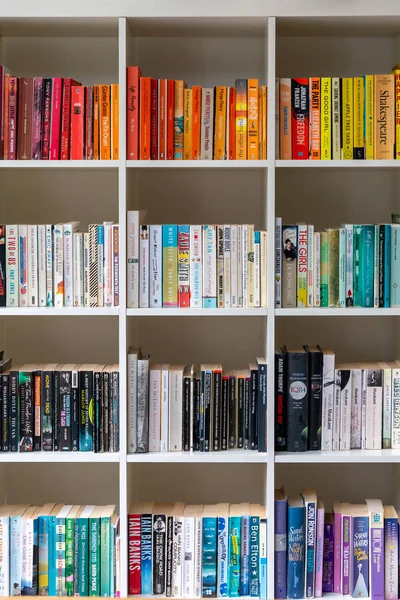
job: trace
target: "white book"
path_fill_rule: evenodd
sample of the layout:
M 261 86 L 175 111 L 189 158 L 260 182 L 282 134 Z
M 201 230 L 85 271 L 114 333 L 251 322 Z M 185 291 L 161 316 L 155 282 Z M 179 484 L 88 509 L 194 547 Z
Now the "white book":
M 98 236 L 97 241 L 98 245 L 97 250 L 97 258 L 98 256 L 97 269 L 98 276 L 97 285 L 97 299 L 99 308 L 104 306 L 104 225 L 97 225 Z
M 279 133 L 279 112 L 280 108 L 279 95 L 280 81 L 278 77 L 275 80 L 275 131 Z M 280 137 L 278 133 L 275 137 L 275 158 L 277 161 L 280 157 Z
M 203 283 L 202 279 L 203 275 L 203 271 L 202 238 L 203 234 L 201 225 L 191 225 L 190 229 L 190 308 L 202 308 Z
M 237 282 L 237 305 L 239 308 L 243 307 L 243 227 L 239 224 L 237 227 Z
M 224 225 L 224 304 L 225 308 L 230 308 L 231 304 L 231 225 Z
M 353 272 L 354 268 L 353 259 L 353 225 L 343 225 L 346 232 L 346 307 L 354 306 L 353 281 Z
M 139 305 L 140 308 L 149 308 L 149 227 L 146 225 L 141 225 L 140 228 L 139 256 L 140 266 L 139 270 L 140 276 L 140 282 Z
M 218 308 L 223 308 L 225 299 L 224 280 L 224 226 L 218 225 L 220 226 L 216 226 L 217 240 L 217 293 L 218 291 L 217 304 Z
M 183 552 L 184 556 L 183 573 L 183 598 L 194 598 L 195 578 L 195 526 L 196 506 L 186 505 L 184 509 L 184 545 Z
M 362 393 L 361 400 L 362 404 L 361 411 L 361 449 L 366 449 L 366 407 L 367 395 L 367 391 L 368 369 L 362 369 L 361 374 L 361 395 Z
M 260 251 L 261 243 L 260 232 L 255 230 L 254 235 L 254 307 L 261 307 L 261 274 L 260 276 L 261 269 L 260 262 L 261 256 L 261 249 Z
M 201 120 L 201 137 L 200 156 L 201 160 L 213 160 L 213 138 L 214 116 L 214 89 L 210 88 L 202 88 Z
M 231 282 L 230 291 L 230 306 L 233 308 L 237 308 L 238 304 L 238 225 L 230 225 L 231 232 L 230 247 L 230 284 Z
M 160 452 L 161 442 L 160 434 L 161 432 L 161 365 L 152 365 L 149 370 L 149 452 Z
M 216 229 L 216 225 L 204 225 L 203 228 L 203 308 L 217 308 L 217 271 L 216 266 L 217 260 L 217 250 Z
M 248 298 L 249 272 L 248 249 L 248 225 L 242 225 L 242 289 L 243 307 L 246 308 L 248 307 Z
M 323 385 L 322 408 L 322 421 L 321 444 L 321 451 L 331 451 L 333 443 L 333 421 L 335 390 L 335 354 L 329 350 L 324 350 L 323 357 Z
M 366 449 L 371 450 L 382 449 L 382 369 L 377 368 L 375 369 L 368 369 L 367 391 L 366 410 Z
M 362 421 L 362 377 L 361 368 L 352 368 L 352 386 L 351 409 L 351 432 L 350 449 L 361 449 Z
M 73 305 L 76 307 L 84 307 L 84 233 L 75 232 L 73 235 L 73 255 L 74 259 L 73 272 Z
M 182 451 L 182 405 L 183 383 L 183 378 L 184 366 L 171 366 L 169 370 L 169 451 Z
M 104 306 L 109 307 L 113 306 L 113 221 L 107 221 L 103 223 L 104 229 Z
M 63 225 L 64 240 L 64 306 L 69 307 L 73 307 L 73 266 L 74 262 L 73 255 L 73 234 L 79 230 L 80 222 L 70 222 Z
M 352 383 L 352 371 L 345 365 L 341 370 L 341 395 L 340 400 L 341 404 L 340 417 L 340 450 L 350 450 L 351 419 L 351 405 Z
M 260 231 L 260 281 L 261 307 L 266 308 L 268 304 L 268 263 L 268 235 L 267 231 Z
M 307 307 L 307 275 L 308 253 L 308 248 L 307 225 L 302 224 L 298 224 L 297 228 L 298 230 L 297 262 L 297 307 Z
M 379 308 L 379 229 L 379 225 L 375 225 L 374 228 L 374 287 L 374 308 Z
M 172 596 L 175 597 L 182 598 L 183 594 L 182 592 L 183 582 L 183 550 L 184 538 L 183 540 L 184 528 L 183 506 L 178 506 L 182 503 L 176 503 L 175 507 L 175 511 L 181 510 L 183 514 L 174 515 L 173 530 L 173 550 L 172 573 Z
M 139 243 L 140 237 L 139 226 L 144 217 L 145 212 L 141 211 L 128 211 L 127 218 L 127 264 L 128 268 L 127 273 L 127 308 L 139 308 Z
M 137 446 L 137 405 L 138 383 L 138 361 L 140 350 L 136 349 L 130 349 L 128 355 L 128 453 L 135 453 Z
M 278 216 L 275 220 L 275 305 L 278 309 L 282 307 L 282 218 Z
M 46 225 L 37 225 L 38 235 L 38 294 L 39 306 L 46 307 L 46 291 L 47 287 L 46 282 Z
M 54 307 L 60 307 L 64 306 L 64 254 L 63 231 L 63 224 L 54 225 L 53 237 L 54 243 L 53 277 L 53 289 Z
M 21 588 L 24 584 L 28 587 L 33 587 L 33 557 L 34 535 L 34 518 L 35 507 L 30 507 L 27 511 L 26 516 L 24 515 L 21 520 L 21 545 L 22 549 L 21 554 Z
M 163 364 L 161 370 L 161 452 L 168 452 L 169 440 L 169 365 Z
M 38 250 L 37 229 L 37 225 L 27 225 L 27 263 L 28 285 L 28 306 L 35 307 L 39 305 L 38 298 Z
M 46 306 L 50 307 L 54 306 L 54 288 L 53 283 L 54 271 L 53 264 L 55 259 L 54 246 L 54 232 L 53 234 L 54 226 L 51 224 L 47 224 L 46 227 Z
M 320 263 L 320 233 L 315 231 L 314 236 L 314 296 L 314 307 L 320 307 L 321 298 L 320 293 L 321 272 Z
M 392 371 L 391 366 L 385 363 L 380 363 L 380 367 L 382 368 L 383 377 L 382 386 L 382 400 L 383 404 L 382 409 L 382 449 L 391 449 L 391 429 L 392 407 Z
M 98 301 L 98 283 L 99 279 L 98 270 L 98 224 L 88 224 L 89 264 L 89 307 L 95 307 L 99 306 Z
M 333 418 L 332 445 L 332 450 L 336 451 L 340 449 L 340 437 L 341 415 L 341 369 L 335 369 L 335 378 L 334 395 Z
M 217 507 L 218 535 L 217 542 L 217 554 L 218 558 L 217 565 L 217 596 L 218 598 L 227 596 L 226 591 L 228 588 L 228 567 L 229 563 L 228 558 L 229 536 L 229 504 L 225 503 L 219 503 Z
M 194 598 L 202 598 L 202 509 L 201 505 L 196 507 L 195 528 L 195 581 Z
M 7 307 L 18 307 L 19 303 L 19 242 L 18 225 L 6 225 L 6 303 Z
M 248 272 L 247 289 L 248 307 L 253 309 L 254 305 L 254 225 L 248 225 L 247 228 L 248 258 Z
M 151 225 L 150 228 L 149 252 L 150 272 L 150 288 L 149 292 L 150 296 L 150 301 L 149 303 L 151 308 L 162 308 L 162 225 Z
M 312 307 L 314 306 L 314 225 L 308 225 L 307 228 L 308 250 L 307 261 L 307 306 Z
M 391 435 L 391 439 L 392 449 L 400 449 L 400 367 L 398 368 L 392 368 L 392 418 Z
M 9 516 L 6 514 L 10 512 L 7 508 L 5 516 L 0 516 L 0 596 L 10 596 L 10 579 L 9 564 L 10 542 L 9 538 L 10 536 Z
M 89 283 L 90 279 L 89 256 L 89 234 L 84 232 L 83 236 L 84 252 L 83 256 L 84 270 L 84 286 L 83 284 L 84 292 L 84 307 L 90 307 L 90 292 Z

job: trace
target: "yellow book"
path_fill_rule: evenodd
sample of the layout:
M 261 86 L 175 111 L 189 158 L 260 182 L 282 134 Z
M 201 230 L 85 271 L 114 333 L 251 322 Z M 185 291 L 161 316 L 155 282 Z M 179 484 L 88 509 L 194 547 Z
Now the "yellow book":
M 215 115 L 214 142 L 214 160 L 226 160 L 226 125 L 227 103 L 227 88 L 224 86 L 216 86 Z
M 267 125 L 268 121 L 267 116 L 268 112 L 267 111 L 267 86 L 262 86 L 263 109 L 262 118 L 262 157 L 261 155 L 262 160 L 267 160 Z
M 236 160 L 247 160 L 247 79 L 237 79 L 235 83 L 236 91 Z
M 186 86 L 185 82 L 181 80 L 175 80 L 175 94 L 174 117 L 174 160 L 183 160 L 184 142 L 184 90 Z
M 263 98 L 262 87 L 259 87 L 258 90 L 258 146 L 259 158 L 262 159 L 263 157 L 263 145 L 262 140 L 263 118 Z
M 258 100 L 258 79 L 249 79 L 248 82 L 248 160 L 258 160 L 259 156 L 258 147 L 258 139 L 259 135 L 258 122 L 259 107 Z
M 112 84 L 111 87 L 112 103 L 111 101 L 112 111 L 112 125 L 111 129 L 112 149 L 112 160 L 119 160 L 119 84 Z
M 389 160 L 394 159 L 395 129 L 395 97 L 394 74 L 374 75 L 375 109 L 374 159 Z
M 342 160 L 353 160 L 353 78 L 343 78 L 342 81 Z
M 364 111 L 365 133 L 365 138 L 364 142 L 365 148 L 365 158 L 371 161 L 374 157 L 374 79 L 373 75 L 366 75 L 364 78 Z
M 331 107 L 331 77 L 322 77 L 321 80 L 321 160 L 331 160 L 332 156 L 331 143 L 331 125 L 332 127 L 331 116 L 332 112 Z
M 191 160 L 192 156 L 192 89 L 185 89 L 184 92 L 184 160 Z
M 393 71 L 395 78 L 395 126 L 396 130 L 395 132 L 396 154 L 395 156 L 398 161 L 400 158 L 400 64 L 398 64 L 394 67 Z
M 364 82 L 363 77 L 354 77 L 353 82 L 353 103 L 354 107 L 353 124 L 353 142 L 354 146 L 353 151 L 353 159 L 364 159 Z

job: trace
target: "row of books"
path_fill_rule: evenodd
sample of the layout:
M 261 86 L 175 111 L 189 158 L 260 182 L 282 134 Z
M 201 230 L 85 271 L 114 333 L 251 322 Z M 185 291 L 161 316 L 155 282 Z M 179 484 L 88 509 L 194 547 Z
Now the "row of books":
M 266 452 L 267 368 L 266 360 L 258 358 L 254 364 L 250 364 L 248 370 L 224 372 L 221 365 L 200 365 L 198 369 L 193 365 L 150 364 L 150 356 L 143 356 L 140 349 L 130 348 L 128 358 L 128 452 L 139 453 L 167 451 L 194 451 L 207 452 L 239 448 Z
M 0 306 L 17 307 L 104 307 L 119 306 L 119 226 L 110 221 L 105 222 L 101 225 L 89 224 L 87 233 L 80 232 L 80 223 L 76 221 L 62 224 L 50 225 L 0 225 Z
M 173 504 L 138 503 L 130 507 L 128 518 L 128 594 L 133 595 L 163 595 L 180 598 L 229 597 L 249 596 L 266 599 L 267 538 L 267 518 L 265 506 L 246 503 L 236 504 L 221 503 L 216 505 L 186 505 L 180 502 Z
M 275 356 L 275 408 L 276 412 L 275 439 L 275 450 L 294 452 L 313 450 L 333 451 L 359 449 L 367 450 L 400 449 L 400 361 L 375 363 L 347 363 L 337 364 L 334 352 L 320 347 L 310 348 L 305 345 L 303 349 L 291 350 L 285 347 Z
M 127 160 L 134 160 L 265 160 L 267 156 L 267 87 L 259 85 L 258 79 L 236 79 L 234 87 L 218 86 L 211 88 L 196 86 L 189 88 L 183 80 L 154 79 L 150 77 L 142 77 L 140 67 L 127 67 Z
M 29 364 L 13 367 L 11 359 L 3 359 L 3 352 L 0 353 L 0 451 L 7 452 L 53 451 L 112 452 L 119 452 L 119 410 L 120 382 L 118 365 L 74 364 Z
M 127 299 L 129 308 L 157 308 L 164 307 L 195 308 L 228 308 L 267 307 L 267 231 L 254 231 L 254 225 L 141 225 L 141 211 L 128 211 L 127 251 L 128 273 L 128 294 Z
M 396 122 L 396 115 L 400 107 L 400 64 L 395 66 L 392 74 L 367 75 L 355 77 L 319 77 L 284 79 L 277 80 L 277 96 L 279 100 L 276 107 L 279 133 L 276 138 L 276 157 L 287 160 L 327 160 L 400 159 L 400 124 Z
M 0 67 L 0 127 L 2 138 L 1 158 L 5 160 L 94 160 L 119 160 L 119 84 L 86 86 L 70 78 L 18 77 L 11 75 L 4 67 Z
M 115 597 L 120 595 L 120 546 L 119 519 L 114 505 L 100 506 L 82 506 L 49 503 L 42 506 L 26 505 L 0 506 L 0 523 L 1 569 L 0 590 L 1 596 L 98 596 Z
M 398 600 L 399 529 L 398 514 L 393 506 L 384 506 L 381 500 L 373 499 L 357 504 L 334 502 L 332 512 L 325 511 L 324 504 L 314 490 L 305 489 L 298 495 L 288 498 L 284 489 L 275 490 L 275 534 L 280 543 L 275 545 L 275 599 L 319 598 L 329 593 L 355 598 L 383 598 L 390 600 Z
M 360 225 L 347 224 L 321 232 L 314 232 L 314 225 L 282 225 L 282 218 L 276 218 L 276 306 L 285 308 L 302 307 L 325 307 L 346 308 L 350 307 L 379 308 L 400 307 L 400 224 Z

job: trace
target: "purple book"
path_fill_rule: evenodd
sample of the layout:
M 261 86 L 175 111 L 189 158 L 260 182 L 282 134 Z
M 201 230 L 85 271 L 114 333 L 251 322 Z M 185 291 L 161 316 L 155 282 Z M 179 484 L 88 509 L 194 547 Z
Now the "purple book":
M 370 598 L 376 600 L 384 600 L 384 514 L 382 502 L 379 500 L 366 500 L 369 516 L 369 523 L 370 557 L 369 565 L 370 573 Z
M 286 599 L 287 595 L 287 497 L 283 489 L 275 490 L 275 599 Z
M 351 522 L 351 517 L 348 513 L 350 507 L 346 504 L 342 504 L 343 515 L 342 516 L 342 556 L 342 595 L 346 596 L 350 595 L 351 560 L 352 545 Z
M 334 587 L 333 592 L 339 594 L 341 593 L 341 537 L 342 521 L 341 506 L 339 502 L 335 502 L 333 507 L 334 511 L 334 579 Z
M 32 158 L 35 160 L 40 160 L 42 156 L 41 150 L 42 136 L 42 119 L 43 97 L 43 77 L 34 77 L 34 95 L 33 118 L 32 145 Z
M 315 582 L 315 598 L 322 598 L 322 589 L 323 567 L 323 560 L 324 538 L 324 522 L 325 514 L 324 507 L 323 503 L 319 499 L 317 507 L 317 530 L 316 559 Z
M 333 591 L 334 554 L 334 518 L 333 514 L 325 514 L 324 535 L 323 565 L 322 593 L 332 593 Z

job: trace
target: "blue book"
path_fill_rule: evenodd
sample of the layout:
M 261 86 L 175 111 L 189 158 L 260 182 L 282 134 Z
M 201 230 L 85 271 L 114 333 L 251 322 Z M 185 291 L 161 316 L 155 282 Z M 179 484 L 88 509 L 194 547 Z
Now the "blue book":
M 144 595 L 152 595 L 152 514 L 142 514 L 141 517 L 141 587 L 141 593 Z
M 306 533 L 305 550 L 305 596 L 308 598 L 313 598 L 315 590 L 315 575 L 316 553 L 316 536 L 317 514 L 317 498 L 315 493 L 311 490 L 304 490 L 302 494 L 305 507 L 305 529 Z
M 305 583 L 304 579 L 305 569 L 305 509 L 302 498 L 298 495 L 288 500 L 288 553 L 287 576 L 287 598 L 294 599 L 304 598 Z
M 10 566 L 9 564 L 10 572 L 10 594 L 14 596 L 17 595 L 21 595 L 22 587 L 22 557 L 21 550 L 22 546 L 21 542 L 22 524 L 22 515 L 29 506 L 24 506 L 22 507 L 16 507 L 16 510 L 10 515 Z
M 229 516 L 229 504 L 222 503 L 217 505 L 218 515 L 218 542 L 217 555 L 218 559 L 217 568 L 217 597 L 228 597 L 228 538 Z
M 56 515 L 52 514 L 49 518 L 49 525 L 48 544 L 49 554 L 48 558 L 49 578 L 49 596 L 56 596 L 56 558 L 57 536 L 56 519 Z
M 375 227 L 372 225 L 362 225 L 361 250 L 361 301 L 362 307 L 371 308 L 374 306 L 374 262 L 375 256 L 374 252 L 375 236 Z
M 229 528 L 229 535 L 228 546 L 229 550 L 228 557 L 229 562 L 228 567 L 228 593 L 229 597 L 239 597 L 240 593 L 240 575 L 241 539 L 241 505 L 230 505 Z
M 202 520 L 202 597 L 216 597 L 217 593 L 217 518 L 212 514 L 216 512 L 214 507 L 205 505 Z
M 260 520 L 260 600 L 266 600 L 267 596 L 267 524 L 266 511 L 264 506 L 261 507 Z
M 362 227 L 361 225 L 360 225 L 354 225 L 353 230 L 353 287 L 354 307 L 362 307 L 361 298 L 361 267 L 362 263 L 361 256 Z
M 38 540 L 39 548 L 38 571 L 38 595 L 41 596 L 49 595 L 49 568 L 48 564 L 49 554 L 49 549 L 48 545 L 49 537 L 49 515 L 55 504 L 50 504 L 48 505 L 44 505 L 40 512 L 37 520 L 38 522 Z
M 72 507 L 72 505 L 65 505 L 56 516 L 56 595 L 61 596 L 66 596 L 66 581 L 65 577 L 66 555 L 66 518 Z
M 260 574 L 259 570 L 260 560 L 260 515 L 251 515 L 250 518 L 250 597 L 260 597 Z M 259 507 L 255 508 L 259 511 Z
M 34 543 L 36 514 L 38 509 L 34 506 L 30 506 L 24 513 L 21 520 L 21 546 L 22 550 L 21 559 L 21 595 L 27 595 L 32 596 L 37 593 L 37 575 L 34 574 Z
M 286 599 L 287 595 L 287 497 L 282 487 L 282 489 L 275 490 L 275 544 L 274 548 L 275 560 L 275 599 Z
M 391 224 L 391 247 L 390 286 L 391 284 L 390 293 L 390 307 L 400 307 L 400 224 Z
M 249 575 L 250 542 L 250 519 L 249 514 L 241 515 L 241 542 L 240 565 L 240 596 L 248 596 L 250 588 Z M 247 514 L 249 511 L 250 507 L 247 503 Z M 246 511 L 245 507 L 242 508 Z
M 353 509 L 356 513 L 352 518 L 352 534 L 353 538 L 352 543 L 352 598 L 365 598 L 369 596 L 369 520 L 367 507 L 361 506 Z

